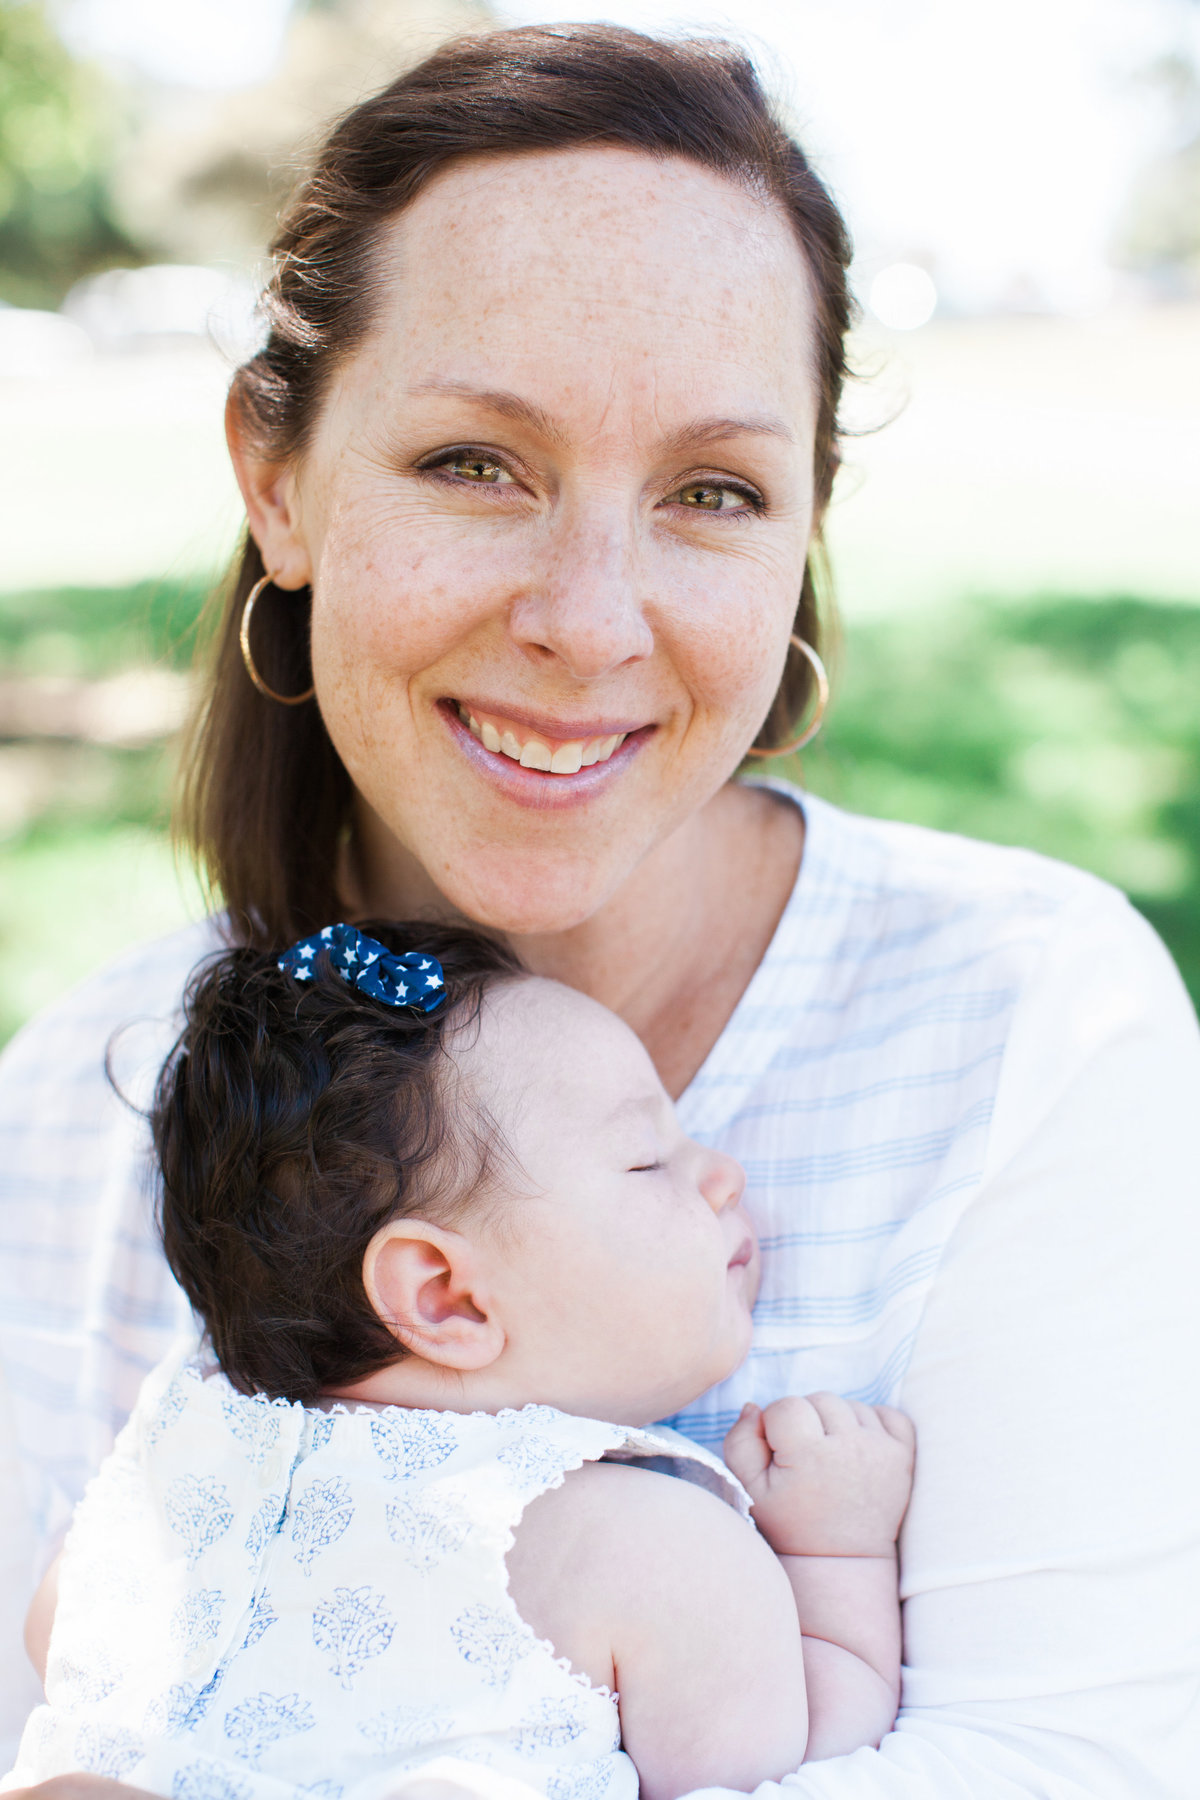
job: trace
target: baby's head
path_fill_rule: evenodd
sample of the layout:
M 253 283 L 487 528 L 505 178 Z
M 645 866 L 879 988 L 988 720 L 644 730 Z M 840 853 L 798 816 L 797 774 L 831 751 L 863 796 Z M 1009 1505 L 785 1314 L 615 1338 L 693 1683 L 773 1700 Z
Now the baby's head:
M 161 1076 L 152 1119 L 162 1174 L 161 1224 L 168 1262 L 206 1326 L 220 1365 L 239 1388 L 308 1402 L 329 1395 L 471 1411 L 536 1401 L 633 1424 L 668 1414 L 732 1371 L 747 1350 L 759 1259 L 741 1204 L 742 1172 L 729 1158 L 685 1138 L 642 1044 L 615 1015 L 571 989 L 524 974 L 508 951 L 472 932 L 426 925 L 361 927 L 395 954 L 418 951 L 443 967 L 446 1001 L 431 1012 L 390 1004 L 346 980 L 324 953 L 310 958 L 311 977 L 300 981 L 264 952 L 236 949 L 204 965 L 187 994 L 184 1031 Z

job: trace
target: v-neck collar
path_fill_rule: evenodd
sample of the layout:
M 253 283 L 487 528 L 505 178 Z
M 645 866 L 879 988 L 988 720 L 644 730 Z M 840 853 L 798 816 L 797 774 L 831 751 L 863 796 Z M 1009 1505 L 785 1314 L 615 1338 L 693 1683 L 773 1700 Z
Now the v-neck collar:
M 703 1141 L 722 1134 L 788 1036 L 795 1031 L 797 1013 L 812 1003 L 845 926 L 846 886 L 839 877 L 836 845 L 843 817 L 839 810 L 782 780 L 766 777 L 748 782 L 776 793 L 801 809 L 806 824 L 803 851 L 796 882 L 760 964 L 712 1049 L 676 1104 L 684 1131 Z

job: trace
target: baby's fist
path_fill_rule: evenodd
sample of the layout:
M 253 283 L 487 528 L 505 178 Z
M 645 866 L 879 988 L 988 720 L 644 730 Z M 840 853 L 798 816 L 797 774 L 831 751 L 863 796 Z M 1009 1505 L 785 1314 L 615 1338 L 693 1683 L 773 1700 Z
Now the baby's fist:
M 890 1555 L 911 1491 L 915 1436 L 911 1421 L 899 1411 L 820 1393 L 804 1398 L 786 1397 L 763 1409 L 748 1404 L 724 1441 L 725 1462 L 751 1495 L 756 1524 L 778 1555 Z

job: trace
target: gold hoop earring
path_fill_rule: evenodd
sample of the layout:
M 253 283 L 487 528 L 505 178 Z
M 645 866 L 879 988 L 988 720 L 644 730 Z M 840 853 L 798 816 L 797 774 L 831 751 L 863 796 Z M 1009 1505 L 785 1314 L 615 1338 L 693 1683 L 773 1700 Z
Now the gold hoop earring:
M 242 613 L 239 636 L 240 649 L 246 670 L 255 688 L 266 697 L 282 705 L 291 706 L 302 704 L 312 698 L 315 692 L 315 683 L 303 693 L 291 696 L 285 696 L 275 691 L 263 680 L 254 663 L 250 645 L 250 625 L 254 604 L 261 593 L 274 579 L 271 574 L 265 574 L 252 588 L 246 600 Z
M 769 749 L 748 748 L 745 755 L 756 758 L 772 758 L 794 753 L 812 741 L 822 727 L 830 696 L 829 680 L 825 666 L 815 648 L 794 632 L 790 638 L 790 644 L 800 651 L 810 665 L 817 684 L 817 707 L 813 718 L 804 731 L 785 745 Z

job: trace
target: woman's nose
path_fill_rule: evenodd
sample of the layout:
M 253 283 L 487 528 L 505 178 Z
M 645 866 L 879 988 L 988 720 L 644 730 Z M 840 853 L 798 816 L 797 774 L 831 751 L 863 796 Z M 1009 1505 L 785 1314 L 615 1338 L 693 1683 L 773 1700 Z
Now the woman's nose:
M 706 1166 L 701 1175 L 701 1190 L 712 1209 L 718 1214 L 737 1206 L 743 1197 L 746 1184 L 745 1171 L 736 1160 L 720 1151 L 711 1150 L 706 1152 Z
M 550 540 L 543 565 L 510 614 L 510 629 L 523 650 L 539 659 L 555 659 L 576 680 L 594 680 L 632 661 L 642 660 L 652 653 L 655 639 L 644 610 L 645 594 L 641 591 L 635 523 L 618 516 L 615 507 L 604 516 L 563 517 Z

